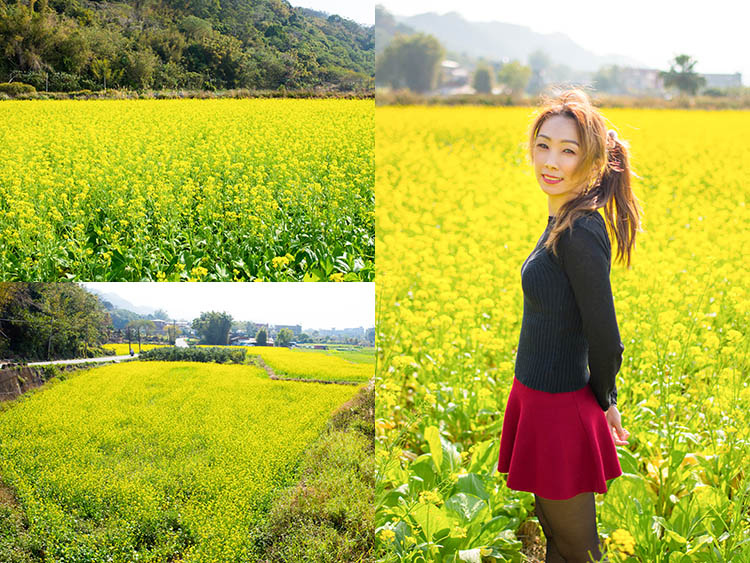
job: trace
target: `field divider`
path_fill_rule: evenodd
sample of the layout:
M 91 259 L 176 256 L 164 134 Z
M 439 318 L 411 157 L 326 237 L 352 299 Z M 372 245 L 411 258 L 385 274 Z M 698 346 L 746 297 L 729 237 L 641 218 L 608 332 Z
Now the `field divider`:
M 263 359 L 260 355 L 250 354 L 246 354 L 252 362 L 261 367 L 268 373 L 270 379 L 274 380 L 319 383 L 328 384 L 351 385 L 360 385 L 365 382 L 346 381 L 326 380 L 304 378 L 280 377 Z

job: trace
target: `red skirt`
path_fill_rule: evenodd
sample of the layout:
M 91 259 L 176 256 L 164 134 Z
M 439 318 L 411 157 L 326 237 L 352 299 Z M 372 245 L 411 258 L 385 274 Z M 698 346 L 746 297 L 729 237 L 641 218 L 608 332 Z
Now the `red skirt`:
M 574 392 L 551 393 L 532 389 L 514 378 L 504 414 L 498 468 L 500 473 L 508 473 L 507 486 L 511 489 L 535 493 L 543 498 L 558 500 L 567 499 L 584 492 L 606 493 L 608 481 L 622 474 L 614 442 L 606 417 L 588 384 Z

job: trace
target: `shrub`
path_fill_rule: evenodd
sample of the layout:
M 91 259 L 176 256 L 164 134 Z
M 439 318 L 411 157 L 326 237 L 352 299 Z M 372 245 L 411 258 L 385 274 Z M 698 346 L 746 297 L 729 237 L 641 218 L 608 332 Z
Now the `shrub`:
M 237 364 L 244 363 L 245 357 L 245 350 L 240 349 L 213 347 L 191 348 L 161 347 L 148 350 L 140 354 L 139 358 L 142 360 L 159 361 L 183 361 L 202 362 L 225 363 L 233 363 Z
M 18 82 L 14 82 L 12 83 L 0 83 L 0 92 L 7 94 L 11 96 L 16 96 L 24 94 L 36 93 L 35 87 L 29 84 Z

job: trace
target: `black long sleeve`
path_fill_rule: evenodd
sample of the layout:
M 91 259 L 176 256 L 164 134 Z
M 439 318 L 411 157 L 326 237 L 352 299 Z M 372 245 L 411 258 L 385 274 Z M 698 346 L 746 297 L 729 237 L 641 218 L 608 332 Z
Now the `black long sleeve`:
M 609 277 L 610 267 L 611 247 L 603 224 L 595 221 L 582 221 L 574 226 L 572 233 L 566 231 L 560 239 L 558 249 L 561 263 L 571 285 L 582 320 L 583 329 L 588 345 L 588 360 L 590 375 L 590 385 L 602 409 L 606 411 L 611 404 L 616 404 L 617 392 L 615 382 L 615 377 L 621 366 L 624 347 L 620 338 Z
M 616 375 L 621 365 L 624 348 L 620 338 L 609 279 L 611 248 L 604 218 L 597 212 L 589 212 L 576 219 L 572 229 L 562 233 L 557 246 L 558 256 L 543 247 L 555 223 L 556 217 L 549 215 L 547 227 L 521 268 L 521 276 L 524 299 L 523 316 L 515 367 L 515 377 L 533 389 L 554 393 L 574 391 L 589 383 L 598 403 L 604 411 L 617 401 Z

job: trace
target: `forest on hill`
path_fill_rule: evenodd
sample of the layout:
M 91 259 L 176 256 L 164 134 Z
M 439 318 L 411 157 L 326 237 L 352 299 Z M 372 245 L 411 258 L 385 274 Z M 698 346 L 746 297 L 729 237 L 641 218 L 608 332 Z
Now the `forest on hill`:
M 335 91 L 359 91 L 372 89 L 374 82 L 375 30 L 339 16 L 293 7 L 285 0 L 28 0 L 16 1 L 0 0 L 0 82 L 29 83 L 39 91 L 64 92 L 113 88 L 166 90 L 283 89 L 321 89 Z

